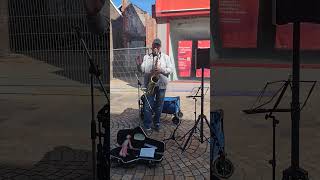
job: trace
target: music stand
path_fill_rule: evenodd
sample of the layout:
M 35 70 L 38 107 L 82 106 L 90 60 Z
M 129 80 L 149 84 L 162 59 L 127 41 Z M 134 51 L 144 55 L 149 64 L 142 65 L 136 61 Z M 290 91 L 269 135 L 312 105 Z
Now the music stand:
M 197 89 L 197 91 L 195 92 L 196 93 L 186 97 L 187 98 L 192 98 L 194 101 L 194 119 L 196 124 L 197 116 L 197 98 L 200 97 L 202 97 L 198 95 L 199 91 L 201 90 L 201 86 L 197 88 L 195 88 L 193 88 L 191 92 L 192 93 L 193 93 L 195 89 Z M 195 131 L 196 133 L 196 130 Z
M 289 76 L 288 80 L 284 81 L 284 80 L 280 81 L 268 82 L 260 93 L 260 94 L 257 99 L 257 101 L 260 101 L 265 92 L 266 89 L 268 85 L 278 83 L 284 83 L 284 85 L 274 94 L 270 100 L 260 105 L 255 108 L 253 108 L 254 104 L 251 109 L 245 110 L 242 111 L 248 114 L 267 113 L 265 116 L 266 121 L 270 118 L 272 119 L 273 135 L 272 140 L 273 138 L 273 158 L 269 162 L 272 166 L 272 176 L 273 180 L 275 180 L 276 156 L 275 147 L 275 130 L 278 123 L 279 125 L 279 120 L 272 114 L 275 112 L 291 112 L 292 114 L 292 109 L 278 109 L 278 106 L 281 101 L 282 98 L 288 87 L 288 86 L 292 87 L 291 82 L 292 84 L 291 76 Z M 300 110 L 301 111 L 306 104 L 306 103 L 310 96 L 316 84 L 316 81 L 301 81 L 299 82 L 304 82 L 313 83 L 312 87 L 310 89 L 307 97 L 305 101 Z M 260 108 L 265 105 L 270 103 L 279 93 L 280 91 L 280 94 L 274 105 L 272 109 L 266 109 Z
M 191 92 L 192 93 L 193 93 L 195 89 L 197 89 L 197 92 L 196 90 L 195 94 L 187 96 L 186 97 L 186 98 L 190 98 L 194 99 L 195 102 L 194 103 L 195 107 L 194 105 L 194 121 L 196 125 L 197 121 L 197 98 L 201 98 L 201 95 L 198 95 L 199 92 L 201 92 L 201 86 L 197 88 L 195 88 L 193 88 Z M 186 138 L 184 137 L 189 134 L 192 130 L 191 128 L 188 132 L 183 135 L 180 139 Z M 194 128 L 194 133 L 197 133 L 197 129 L 200 133 L 200 130 L 197 126 L 195 130 Z M 206 95 L 209 88 L 207 86 L 206 89 L 205 87 L 206 91 L 204 94 L 205 95 Z M 204 136 L 207 140 L 208 138 Z M 201 140 L 199 139 L 198 139 L 199 141 Z
M 204 69 L 206 68 L 210 68 L 210 49 L 198 49 L 197 54 L 197 68 L 201 67 L 201 110 L 201 114 L 199 115 L 197 120 L 195 124 L 189 131 L 189 135 L 187 140 L 182 148 L 182 152 L 184 152 L 192 136 L 197 128 L 199 123 L 200 123 L 200 142 L 202 143 L 204 142 L 203 138 L 204 138 L 203 130 L 203 126 L 204 120 L 209 128 L 210 130 L 210 125 L 207 118 L 204 114 Z
M 241 110 L 247 114 L 251 114 L 266 113 L 271 111 L 272 109 L 264 108 L 262 107 L 272 102 L 276 96 L 280 93 L 283 87 L 279 88 L 271 97 L 269 100 L 255 107 L 256 103 L 260 103 L 262 98 L 266 93 L 266 90 L 269 85 L 279 83 L 285 83 L 288 81 L 286 80 L 279 80 L 281 81 L 267 82 L 266 84 L 262 90 L 260 92 L 258 97 L 257 98 L 256 102 L 252 105 L 250 109 Z M 305 83 L 312 83 L 312 85 L 305 100 L 300 109 L 300 111 L 303 110 L 313 91 L 317 82 L 318 81 L 300 81 L 298 82 Z M 291 108 L 277 108 L 272 111 L 274 112 L 291 112 Z M 289 84 L 292 91 L 292 79 Z
M 269 113 L 265 115 L 265 119 L 268 120 L 270 118 L 272 118 L 273 136 L 273 158 L 269 162 L 272 166 L 272 174 L 273 180 L 275 180 L 275 170 L 276 166 L 275 147 L 275 133 L 276 125 L 279 124 L 280 121 L 276 119 L 274 115 L 273 114 L 277 108 L 290 83 L 290 78 L 292 77 L 289 77 L 289 78 L 285 83 L 281 89 L 282 89 L 280 94 L 274 106 L 270 111 Z M 290 112 L 291 110 L 287 111 Z

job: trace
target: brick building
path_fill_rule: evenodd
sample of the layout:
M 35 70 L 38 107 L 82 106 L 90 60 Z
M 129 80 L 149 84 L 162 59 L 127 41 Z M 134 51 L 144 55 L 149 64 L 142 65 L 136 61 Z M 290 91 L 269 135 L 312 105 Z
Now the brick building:
M 151 47 L 152 41 L 156 36 L 156 22 L 147 12 L 143 10 L 139 7 L 133 4 L 127 0 L 122 0 L 122 5 L 118 8 L 122 16 L 117 19 L 113 21 L 117 23 L 117 27 L 113 26 L 113 33 L 119 33 L 120 31 L 123 37 L 118 39 L 118 35 L 114 34 L 113 38 L 115 43 L 121 41 L 122 47 L 126 48 L 137 47 Z M 121 47 L 115 46 L 113 48 L 119 48 Z
M 111 43 L 111 48 L 113 49 L 121 48 L 123 47 L 122 32 L 122 25 L 123 17 L 121 11 L 115 5 L 112 1 L 113 0 L 109 0 L 110 2 L 110 21 L 111 19 L 110 35 L 112 40 Z

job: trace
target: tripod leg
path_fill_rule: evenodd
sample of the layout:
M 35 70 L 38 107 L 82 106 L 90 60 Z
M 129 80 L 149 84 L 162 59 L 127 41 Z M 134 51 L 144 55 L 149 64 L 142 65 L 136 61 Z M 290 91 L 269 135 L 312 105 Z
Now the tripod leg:
M 197 126 L 201 119 L 200 115 L 196 123 L 192 129 L 191 128 L 190 133 L 187 140 L 184 145 L 182 149 L 182 152 L 184 152 L 187 146 L 187 145 L 191 138 Z
M 188 134 L 190 134 L 193 129 L 194 128 L 191 129 L 180 138 L 181 141 L 184 137 L 185 138 Z
M 211 135 L 211 128 L 209 123 L 206 117 L 207 116 L 203 116 L 203 118 L 208 126 L 210 133 Z M 210 141 L 209 138 L 207 138 L 204 134 L 203 136 L 206 140 L 207 141 L 209 142 Z
M 176 128 L 169 138 L 162 140 L 165 141 L 174 140 L 178 146 L 178 148 L 182 149 L 181 148 L 181 145 L 180 144 L 177 140 L 175 136 L 175 131 L 176 133 L 177 128 Z M 168 143 L 165 143 L 165 147 L 166 145 Z
M 181 123 L 181 121 L 174 130 L 170 137 L 168 138 L 163 140 L 163 141 L 172 140 L 176 140 L 175 135 L 175 134 Z
M 205 121 L 209 128 L 209 129 L 211 133 L 211 130 L 210 123 L 209 123 L 207 118 L 206 117 L 205 115 L 204 117 Z

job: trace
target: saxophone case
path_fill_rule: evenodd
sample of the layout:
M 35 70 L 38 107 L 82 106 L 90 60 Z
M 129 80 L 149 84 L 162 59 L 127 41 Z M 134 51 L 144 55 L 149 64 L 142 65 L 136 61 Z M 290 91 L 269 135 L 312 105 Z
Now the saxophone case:
M 110 157 L 113 162 L 117 162 L 121 165 L 132 165 L 137 163 L 141 163 L 149 165 L 154 165 L 162 161 L 164 152 L 165 146 L 164 142 L 152 139 L 147 137 L 147 136 L 143 129 L 140 126 L 133 129 L 127 129 L 119 130 L 117 134 L 117 143 L 120 147 L 115 148 L 110 151 Z M 128 155 L 125 157 L 120 156 L 119 154 L 122 148 L 121 146 L 126 139 L 127 135 L 131 135 L 131 143 L 133 147 L 133 149 L 128 148 Z M 147 158 L 144 153 L 143 155 L 141 151 L 141 150 L 145 151 L 146 147 L 148 149 L 155 149 L 153 155 L 153 157 L 148 156 Z

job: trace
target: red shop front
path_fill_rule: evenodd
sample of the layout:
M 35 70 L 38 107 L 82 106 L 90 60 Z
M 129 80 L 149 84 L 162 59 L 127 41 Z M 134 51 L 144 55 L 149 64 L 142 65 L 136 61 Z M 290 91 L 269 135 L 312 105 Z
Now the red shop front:
M 178 48 L 178 76 L 181 78 L 190 78 L 194 77 L 199 78 L 201 77 L 201 69 L 200 69 L 196 67 L 197 61 L 209 61 L 205 59 L 197 59 L 197 50 L 200 49 L 209 49 L 210 47 L 210 40 L 200 40 L 196 41 L 186 40 L 181 40 L 183 41 L 179 41 Z M 210 69 L 205 69 L 204 72 L 204 77 L 209 78 L 210 76 Z
M 197 59 L 197 50 L 203 48 L 210 48 L 210 1 L 208 0 L 189 1 L 181 0 L 156 0 L 154 11 L 154 15 L 157 22 L 157 37 L 162 40 L 163 51 L 167 53 L 175 62 L 175 74 L 177 79 L 196 79 L 201 77 L 201 70 L 196 68 L 197 61 L 209 61 L 209 59 L 204 60 L 202 59 Z M 205 77 L 210 78 L 210 70 L 205 68 Z
M 233 48 L 258 48 L 258 44 L 259 38 L 257 35 L 261 33 L 260 31 L 266 31 L 264 30 L 259 30 L 258 26 L 259 24 L 259 14 L 260 4 L 261 0 L 218 0 L 212 5 L 218 7 L 213 9 L 218 12 L 213 13 L 213 18 L 218 18 L 213 22 L 218 22 L 217 26 L 213 28 L 215 33 L 219 34 L 220 41 L 219 46 L 224 49 Z M 320 25 L 318 24 L 302 23 L 301 28 L 301 50 L 320 50 Z M 293 25 L 291 24 L 286 25 L 276 26 L 275 33 L 272 38 L 274 41 L 273 45 L 275 49 L 292 49 L 292 35 Z

